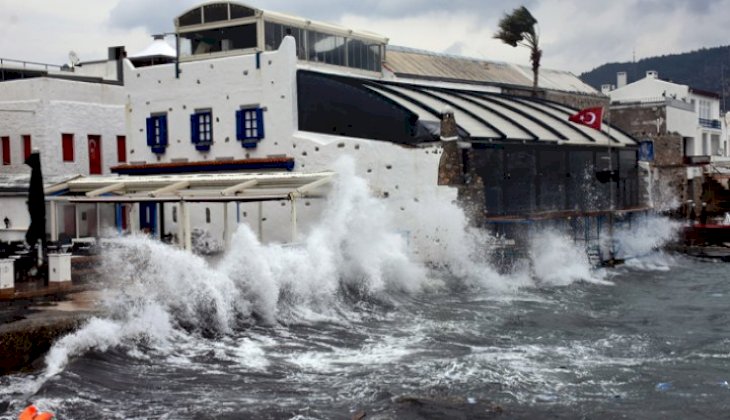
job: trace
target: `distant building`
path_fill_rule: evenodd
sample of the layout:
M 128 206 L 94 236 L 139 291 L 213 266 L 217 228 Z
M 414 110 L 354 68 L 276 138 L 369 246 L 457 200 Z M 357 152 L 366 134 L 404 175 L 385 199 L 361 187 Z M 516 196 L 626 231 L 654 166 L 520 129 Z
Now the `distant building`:
M 34 148 L 40 152 L 44 179 L 47 186 L 81 175 L 101 175 L 110 173 L 110 167 L 125 162 L 127 158 L 124 97 L 121 76 L 121 66 L 125 50 L 120 47 L 109 48 L 109 59 L 81 63 L 73 53 L 70 57 L 72 64 L 63 67 L 3 59 L 0 63 L 0 201 L 0 241 L 22 240 L 30 222 L 26 201 L 30 168 L 23 163 Z M 56 215 L 47 212 L 47 218 L 59 221 L 61 234 L 69 238 L 79 236 L 98 236 L 95 210 L 70 204 L 58 206 Z
M 626 73 L 618 73 L 616 89 L 604 84 L 603 91 L 611 97 L 611 121 L 638 139 L 652 144 L 654 155 L 651 165 L 654 169 L 654 196 L 660 206 L 675 207 L 690 201 L 698 205 L 702 201 L 704 174 L 709 165 L 724 166 L 729 162 L 728 153 L 727 123 L 721 115 L 720 95 L 661 79 L 656 71 L 647 71 L 645 78 L 626 85 Z
M 655 135 L 659 133 L 675 133 L 681 136 L 684 156 L 697 156 L 724 157 L 728 156 L 726 129 L 720 108 L 720 95 L 714 93 L 667 81 L 660 79 L 657 71 L 648 71 L 645 77 L 633 83 L 622 86 L 610 91 L 612 121 L 633 134 L 639 135 Z M 645 109 L 648 108 L 663 109 L 663 112 L 657 115 L 658 119 L 653 122 L 643 119 L 639 121 L 624 121 L 623 115 L 630 113 L 632 109 Z
M 109 48 L 109 59 L 85 63 L 77 63 L 72 67 L 55 67 L 2 59 L 0 71 L 3 75 L 0 84 L 0 173 L 25 173 L 30 171 L 23 163 L 33 148 L 41 152 L 43 173 L 50 176 L 69 174 L 108 174 L 110 167 L 126 160 L 126 131 L 124 123 L 124 97 L 121 76 L 121 62 L 123 58 L 123 48 Z

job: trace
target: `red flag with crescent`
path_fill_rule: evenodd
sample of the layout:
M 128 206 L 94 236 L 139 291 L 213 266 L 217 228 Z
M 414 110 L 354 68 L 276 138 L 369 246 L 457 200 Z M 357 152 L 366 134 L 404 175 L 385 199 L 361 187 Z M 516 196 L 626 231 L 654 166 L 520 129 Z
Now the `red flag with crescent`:
M 592 108 L 588 108 L 581 110 L 577 113 L 569 117 L 569 121 L 579 124 L 585 125 L 592 128 L 596 130 L 601 130 L 603 107 L 594 107 Z

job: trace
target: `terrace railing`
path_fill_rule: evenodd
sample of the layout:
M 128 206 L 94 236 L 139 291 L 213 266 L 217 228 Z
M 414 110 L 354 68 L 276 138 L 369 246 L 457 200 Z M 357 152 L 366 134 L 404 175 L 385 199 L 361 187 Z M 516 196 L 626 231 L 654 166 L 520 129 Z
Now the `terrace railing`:
M 722 129 L 720 120 L 714 119 L 709 119 L 699 118 L 699 122 L 700 126 L 707 128 L 718 129 Z
M 0 67 L 5 68 L 23 69 L 32 70 L 61 70 L 62 66 L 53 64 L 44 63 L 3 58 L 0 57 Z

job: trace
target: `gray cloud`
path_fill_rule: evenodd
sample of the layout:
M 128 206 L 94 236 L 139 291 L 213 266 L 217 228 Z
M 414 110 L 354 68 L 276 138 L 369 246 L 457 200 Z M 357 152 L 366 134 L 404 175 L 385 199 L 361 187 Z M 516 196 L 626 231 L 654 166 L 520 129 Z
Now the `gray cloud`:
M 166 32 L 174 30 L 174 18 L 194 5 L 200 3 L 200 1 L 188 0 L 155 0 L 153 3 L 148 0 L 120 0 L 117 4 L 111 11 L 109 17 L 109 21 L 112 26 L 117 28 L 124 29 L 144 28 L 151 33 Z
M 514 59 L 516 50 L 506 50 L 484 40 L 491 37 L 501 16 L 522 4 L 526 5 L 538 19 L 544 53 L 543 66 L 570 70 L 578 73 L 607 62 L 630 60 L 634 49 L 640 58 L 726 44 L 730 38 L 726 30 L 730 25 L 730 0 L 623 0 L 619 2 L 607 2 L 603 0 L 529 0 L 522 2 L 506 0 L 452 0 L 448 2 L 441 0 L 310 0 L 306 1 L 278 0 L 246 0 L 251 6 L 333 23 L 352 21 L 352 16 L 363 17 L 361 29 L 370 29 L 394 40 L 413 40 L 415 32 L 420 38 L 411 46 L 458 54 L 468 54 L 497 61 Z M 147 0 L 117 0 L 108 13 L 107 25 L 120 35 L 140 32 L 155 33 L 173 30 L 174 18 L 189 8 L 206 0 L 156 0 L 153 4 Z M 4 13 L 0 18 L 0 33 L 9 31 L 9 16 L 26 16 L 19 2 L 0 0 Z M 435 23 L 441 18 L 452 21 L 449 36 Z M 453 31 L 454 19 L 463 19 L 467 15 L 469 22 L 464 21 L 463 31 Z M 42 49 L 56 48 L 64 51 L 69 48 L 64 45 L 53 46 L 49 41 Z M 45 4 L 45 10 L 64 7 L 63 3 Z M 429 22 L 429 26 L 413 27 L 414 22 Z M 27 18 L 21 18 L 13 26 L 23 25 Z M 42 0 L 25 0 L 31 5 Z M 526 59 L 516 58 L 523 64 Z
M 339 1 L 325 0 L 312 0 L 305 2 L 293 2 L 289 0 L 253 0 L 246 3 L 252 6 L 268 10 L 292 14 L 316 20 L 335 22 L 341 17 L 348 14 L 363 15 L 373 18 L 411 17 L 431 13 L 456 13 L 465 11 L 480 15 L 485 21 L 494 22 L 504 14 L 516 7 L 514 1 L 506 0 L 487 1 L 467 0 L 454 0 L 446 3 L 441 0 L 346 0 Z M 153 4 L 147 0 L 120 0 L 110 14 L 109 21 L 115 27 L 125 29 L 142 27 L 151 32 L 169 31 L 173 26 L 173 19 L 190 7 L 203 2 L 192 0 L 156 0 Z M 529 7 L 537 2 L 537 0 L 528 0 L 523 3 Z

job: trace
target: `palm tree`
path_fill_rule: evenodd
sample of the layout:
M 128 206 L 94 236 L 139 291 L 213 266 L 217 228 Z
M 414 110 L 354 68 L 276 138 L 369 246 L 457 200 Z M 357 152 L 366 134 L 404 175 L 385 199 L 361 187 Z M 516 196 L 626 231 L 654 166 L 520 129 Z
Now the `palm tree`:
M 505 14 L 499 22 L 499 30 L 493 37 L 501 40 L 506 44 L 515 47 L 519 45 L 524 46 L 529 48 L 531 52 L 530 59 L 532 64 L 533 78 L 533 96 L 537 95 L 538 75 L 542 51 L 539 47 L 539 37 L 536 31 L 537 20 L 532 15 L 524 5 L 512 11 L 512 14 Z

